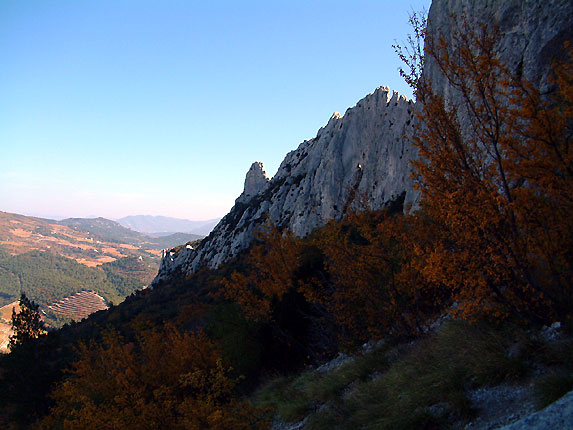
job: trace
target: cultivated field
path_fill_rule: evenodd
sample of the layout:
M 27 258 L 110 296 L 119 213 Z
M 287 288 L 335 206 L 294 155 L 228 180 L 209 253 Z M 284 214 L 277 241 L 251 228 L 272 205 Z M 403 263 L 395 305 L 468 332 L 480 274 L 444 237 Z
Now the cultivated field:
M 74 260 L 89 267 L 94 267 L 123 257 L 140 256 L 158 259 L 161 249 L 148 249 L 130 244 L 107 242 L 99 238 L 97 234 L 72 228 L 68 226 L 57 224 L 53 221 L 10 213 L 0 212 L 0 247 L 12 255 L 17 255 L 33 250 L 52 251 L 58 254 Z
M 95 312 L 108 309 L 108 307 L 104 299 L 94 291 L 88 291 L 84 290 L 70 296 L 56 302 L 48 307 L 52 312 L 59 314 L 64 317 L 73 319 L 74 320 L 80 320 Z

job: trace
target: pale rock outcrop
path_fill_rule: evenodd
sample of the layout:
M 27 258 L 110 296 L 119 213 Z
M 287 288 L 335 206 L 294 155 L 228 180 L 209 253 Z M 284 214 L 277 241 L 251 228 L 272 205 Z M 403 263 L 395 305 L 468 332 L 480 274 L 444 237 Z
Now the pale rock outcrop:
M 573 428 L 573 390 L 560 399 L 542 410 L 525 417 L 514 423 L 501 428 L 501 430 L 565 430 Z
M 547 79 L 554 59 L 563 59 L 565 41 L 571 39 L 572 27 L 573 2 L 569 0 L 434 0 L 429 10 L 427 34 L 437 42 L 441 38 L 451 50 L 457 44 L 453 33 L 462 31 L 462 21 L 466 21 L 468 28 L 479 34 L 483 25 L 490 35 L 497 34 L 495 54 L 514 76 L 522 77 L 536 85 L 545 94 L 550 92 L 552 85 Z M 430 80 L 433 92 L 442 96 L 447 103 L 457 108 L 458 115 L 462 136 L 466 138 L 476 138 L 468 111 L 465 98 L 447 80 L 432 57 L 427 55 L 424 64 L 424 76 Z
M 236 203 L 244 203 L 249 201 L 252 197 L 256 196 L 259 192 L 263 190 L 269 181 L 269 179 L 266 173 L 262 162 L 254 162 L 251 166 L 249 170 L 246 175 L 243 193 L 236 199 Z
M 319 130 L 315 138 L 302 142 L 297 149 L 287 154 L 274 177 L 267 182 L 260 162 L 252 165 L 245 181 L 245 189 L 234 206 L 196 250 L 181 249 L 178 254 L 168 252 L 162 262 L 156 283 L 176 272 L 191 273 L 204 266 L 215 268 L 252 244 L 254 233 L 267 218 L 280 227 L 293 231 L 298 236 L 304 236 L 329 220 L 341 217 L 347 210 L 366 206 L 376 209 L 397 198 L 405 198 L 406 204 L 412 204 L 418 196 L 412 187 L 409 163 L 415 153 L 411 144 L 412 124 L 415 118 L 413 102 L 386 87 L 380 87 L 346 111 L 344 115 L 334 113 L 327 124 Z

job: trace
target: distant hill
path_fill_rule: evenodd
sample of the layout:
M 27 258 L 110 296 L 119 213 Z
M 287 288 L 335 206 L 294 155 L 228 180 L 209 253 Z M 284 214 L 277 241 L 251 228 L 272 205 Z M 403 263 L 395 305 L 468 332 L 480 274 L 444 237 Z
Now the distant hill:
M 99 217 L 97 218 L 70 218 L 55 222 L 60 225 L 64 225 L 80 232 L 86 232 L 93 239 L 106 242 L 128 244 L 141 247 L 145 249 L 170 248 L 191 241 L 201 239 L 203 235 L 183 233 L 174 233 L 169 232 L 165 235 L 158 237 L 144 234 L 122 225 L 118 222 Z
M 137 232 L 124 227 L 118 223 L 104 218 L 70 218 L 58 221 L 32 217 L 0 211 L 0 247 L 10 254 L 15 255 L 34 250 L 51 250 L 66 257 L 74 259 L 83 264 L 94 266 L 115 260 L 122 257 L 133 256 L 146 256 L 154 258 L 160 255 L 162 249 L 170 248 L 203 238 L 199 235 L 182 233 L 165 235 L 154 237 Z
M 129 216 L 119 219 L 118 222 L 123 226 L 142 233 L 158 235 L 163 235 L 169 233 L 192 233 L 197 235 L 206 236 L 220 220 L 220 218 L 202 221 L 194 221 L 183 219 L 160 216 L 140 215 Z
M 52 251 L 42 251 L 36 250 L 14 256 L 3 254 L 0 258 L 0 306 L 6 305 L 18 299 L 21 291 L 41 306 L 47 320 L 52 325 L 57 325 L 58 320 L 57 316 L 51 314 L 48 308 L 51 304 L 83 290 L 95 290 L 109 302 L 119 303 L 128 295 L 146 285 L 157 269 L 153 261 L 130 257 L 126 257 L 110 263 L 106 263 L 99 267 L 88 267 L 73 260 L 59 255 Z M 127 271 L 124 269 L 131 266 L 131 270 Z
M 65 321 L 57 312 L 53 312 L 47 307 L 58 301 L 84 290 L 95 291 L 108 302 L 119 303 L 128 295 L 150 283 L 157 272 L 162 249 L 183 245 L 201 238 L 193 234 L 177 233 L 159 237 L 152 237 L 126 228 L 116 222 L 103 218 L 72 218 L 58 221 L 0 212 L 0 306 L 17 301 L 22 290 L 46 312 L 45 317 L 50 324 L 58 326 Z
M 124 227 L 117 222 L 100 217 L 96 218 L 67 218 L 55 223 L 67 226 L 77 231 L 82 231 L 90 234 L 92 238 L 102 241 L 117 243 L 140 244 L 149 240 L 149 237 L 137 232 Z

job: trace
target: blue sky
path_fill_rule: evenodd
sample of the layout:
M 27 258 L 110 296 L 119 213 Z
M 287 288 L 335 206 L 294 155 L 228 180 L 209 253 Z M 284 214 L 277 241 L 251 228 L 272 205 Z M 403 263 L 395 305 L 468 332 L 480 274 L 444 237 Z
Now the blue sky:
M 252 161 L 264 161 L 267 173 L 272 176 L 287 153 L 305 139 L 313 138 L 335 110 L 343 112 L 381 84 L 411 96 L 397 72 L 400 63 L 390 45 L 404 40 L 409 32 L 408 15 L 413 10 L 429 9 L 429 0 L 284 1 L 98 0 L 0 0 L 0 210 L 39 216 L 101 216 L 112 218 L 138 214 L 162 215 L 199 220 L 224 216 L 242 190 L 245 175 Z

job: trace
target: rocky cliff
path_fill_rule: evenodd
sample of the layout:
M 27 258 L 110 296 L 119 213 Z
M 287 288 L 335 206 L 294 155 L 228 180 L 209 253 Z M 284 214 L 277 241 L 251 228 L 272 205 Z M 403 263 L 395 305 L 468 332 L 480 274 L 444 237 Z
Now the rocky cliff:
M 180 252 L 166 252 L 155 283 L 168 279 L 176 272 L 191 273 L 204 266 L 215 268 L 251 245 L 256 228 L 268 218 L 281 227 L 289 229 L 299 236 L 303 236 L 330 219 L 341 217 L 347 209 L 360 207 L 381 208 L 388 202 L 404 195 L 406 206 L 416 201 L 417 195 L 411 187 L 409 162 L 416 154 L 410 142 L 414 129 L 414 103 L 384 87 L 380 87 L 345 112 L 344 117 L 336 112 L 313 139 L 301 143 L 297 149 L 287 154 L 275 176 L 269 181 L 260 162 L 253 164 L 245 180 L 245 189 L 230 212 L 219 223 L 198 249 L 183 248 Z M 499 42 L 496 48 L 500 58 L 514 71 L 545 88 L 552 59 L 561 55 L 564 40 L 571 39 L 572 29 L 573 2 L 566 0 L 434 0 L 429 12 L 428 32 L 449 41 L 454 23 L 451 17 L 465 14 L 471 26 L 486 23 L 499 28 Z M 432 62 L 426 62 L 424 74 L 431 78 L 435 90 L 454 101 L 457 96 Z
M 347 209 L 363 206 L 378 208 L 399 197 L 405 197 L 407 205 L 416 199 L 409 176 L 409 161 L 414 154 L 410 141 L 414 116 L 414 103 L 384 87 L 380 87 L 345 112 L 344 116 L 334 113 L 327 124 L 319 130 L 315 138 L 302 142 L 297 149 L 287 154 L 274 177 L 269 181 L 266 177 L 261 163 L 254 163 L 247 174 L 244 190 L 229 213 L 219 223 L 197 250 L 184 248 L 178 254 L 166 252 L 156 282 L 169 277 L 171 273 L 178 270 L 189 273 L 205 266 L 213 268 L 233 257 L 250 245 L 257 227 L 268 218 L 277 225 L 293 231 L 297 236 L 304 236 L 328 220 L 342 216 Z
M 563 44 L 566 40 L 573 41 L 573 3 L 569 0 L 433 0 L 428 16 L 428 32 L 436 37 L 442 37 L 448 44 L 452 44 L 452 31 L 457 26 L 454 17 L 459 18 L 465 16 L 471 28 L 477 29 L 484 24 L 490 29 L 498 28 L 499 40 L 496 46 L 497 57 L 517 76 L 522 76 L 540 87 L 542 92 L 549 91 L 547 77 L 554 60 L 564 58 Z M 434 90 L 446 97 L 455 97 L 453 90 L 432 61 L 426 61 L 424 73 L 430 77 Z

